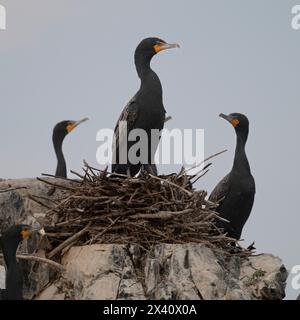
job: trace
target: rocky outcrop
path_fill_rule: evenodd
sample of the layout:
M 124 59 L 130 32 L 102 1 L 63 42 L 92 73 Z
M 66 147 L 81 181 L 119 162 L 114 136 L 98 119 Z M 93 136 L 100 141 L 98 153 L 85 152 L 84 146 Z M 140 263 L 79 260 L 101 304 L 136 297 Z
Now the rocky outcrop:
M 263 299 L 271 300 L 282 299 L 284 295 L 285 283 L 287 273 L 280 259 L 271 255 L 261 255 L 244 260 L 234 257 L 227 262 L 204 245 L 194 244 L 176 245 L 163 244 L 157 245 L 152 256 L 138 256 L 139 264 L 131 254 L 137 248 L 120 245 L 95 245 L 71 248 L 62 261 L 66 271 L 61 281 L 69 284 L 67 291 L 68 297 L 74 299 L 161 299 L 166 300 L 175 299 L 236 300 Z M 59 281 L 47 288 L 37 299 L 66 299 L 66 294 L 60 289 L 63 284 Z
M 201 244 L 188 243 L 186 244 L 159 244 L 150 252 L 146 254 L 141 252 L 138 246 L 134 245 L 97 244 L 88 246 L 71 247 L 64 255 L 61 262 L 65 268 L 65 272 L 60 275 L 56 274 L 47 265 L 34 262 L 24 263 L 25 295 L 27 299 L 53 300 L 72 299 L 209 299 L 231 300 L 266 299 L 272 300 L 284 298 L 287 272 L 279 258 L 269 254 L 265 254 L 243 258 L 236 256 L 227 257 L 220 252 L 213 251 L 208 247 Z M 43 199 L 48 196 L 50 187 L 34 179 L 27 180 L 0 181 L 0 231 L 4 230 L 13 223 L 43 223 L 47 209 L 28 198 L 28 194 L 32 194 Z M 41 256 L 45 254 L 43 250 L 36 251 L 38 244 L 35 238 L 21 250 L 30 253 L 34 252 Z M 3 286 L 4 267 L 0 268 L 0 286 Z M 56 190 L 51 197 L 58 197 L 61 191 Z M 9 188 L 15 190 L 1 193 Z

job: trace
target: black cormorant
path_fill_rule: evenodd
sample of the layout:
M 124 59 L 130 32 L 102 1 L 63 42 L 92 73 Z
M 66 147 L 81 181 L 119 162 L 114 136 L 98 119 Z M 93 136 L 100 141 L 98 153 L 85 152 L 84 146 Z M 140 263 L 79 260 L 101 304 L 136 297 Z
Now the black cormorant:
M 84 119 L 78 121 L 74 121 L 68 120 L 60 122 L 56 124 L 53 130 L 53 134 L 52 138 L 55 151 L 57 159 L 57 166 L 55 176 L 60 177 L 66 178 L 67 177 L 67 173 L 66 164 L 62 149 L 62 145 L 65 137 L 75 128 L 80 124 L 88 120 L 88 118 L 84 118 Z
M 163 50 L 180 47 L 178 44 L 169 44 L 158 38 L 146 38 L 140 42 L 135 51 L 135 64 L 138 75 L 141 81 L 141 85 L 139 90 L 126 106 L 122 112 L 116 126 L 114 134 L 112 172 L 134 176 L 142 168 L 153 174 L 157 174 L 156 167 L 154 164 L 154 156 L 160 139 L 151 139 L 151 130 L 155 129 L 159 132 L 163 129 L 165 120 L 165 110 L 163 104 L 162 88 L 160 80 L 156 73 L 150 68 L 150 62 L 154 55 Z M 132 163 L 128 157 L 128 150 L 139 140 L 131 141 L 128 140 L 129 132 L 134 129 L 143 129 L 147 134 L 148 143 L 147 147 L 148 155 L 137 154 L 145 160 L 138 163 Z M 127 121 L 127 131 L 119 123 Z
M 241 236 L 243 228 L 250 214 L 254 202 L 255 192 L 255 182 L 251 172 L 249 163 L 246 155 L 245 148 L 249 130 L 249 121 L 245 115 L 238 113 L 233 113 L 228 115 L 220 114 L 220 116 L 230 122 L 235 129 L 237 140 L 233 166 L 231 172 L 226 176 L 221 181 L 215 188 L 211 194 L 209 200 L 220 203 L 216 210 L 220 215 L 223 218 L 229 221 L 228 223 L 218 220 L 217 224 L 226 232 L 228 236 L 239 240 Z
M 6 267 L 6 289 L 0 289 L 0 300 L 22 300 L 23 298 L 22 289 L 23 291 L 23 272 L 21 267 L 17 261 L 16 256 L 16 252 L 20 242 L 25 239 L 29 237 L 33 232 L 38 232 L 42 235 L 44 234 L 44 230 L 40 228 L 34 228 L 30 226 L 26 225 L 16 225 L 9 228 L 0 239 L 0 243 L 2 250 Z

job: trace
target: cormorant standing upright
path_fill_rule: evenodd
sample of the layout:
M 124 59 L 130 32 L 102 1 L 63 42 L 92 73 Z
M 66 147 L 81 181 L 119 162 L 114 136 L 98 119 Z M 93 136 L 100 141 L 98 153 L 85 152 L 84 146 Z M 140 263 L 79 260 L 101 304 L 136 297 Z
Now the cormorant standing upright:
M 151 139 L 151 130 L 156 129 L 157 133 L 163 129 L 165 120 L 165 110 L 163 104 L 162 88 L 160 80 L 156 73 L 150 68 L 150 63 L 154 55 L 163 50 L 174 48 L 178 48 L 179 44 L 169 44 L 158 38 L 146 38 L 140 42 L 135 51 L 135 64 L 138 75 L 141 81 L 140 89 L 125 107 L 116 125 L 114 134 L 112 172 L 133 176 L 137 174 L 142 167 L 147 171 L 153 174 L 157 174 L 154 162 L 154 156 L 160 139 Z M 135 154 L 142 159 L 135 163 L 128 153 L 131 147 L 139 140 L 135 136 L 132 142 L 128 136 L 133 129 L 143 129 L 147 135 L 146 139 L 148 143 L 143 153 L 139 154 L 139 149 Z M 127 129 L 124 126 L 126 121 Z
M 9 228 L 0 239 L 0 243 L 2 250 L 6 267 L 6 289 L 0 289 L 0 300 L 23 300 L 23 293 L 22 295 L 23 288 L 23 272 L 21 267 L 17 261 L 16 256 L 16 252 L 19 245 L 21 241 L 27 238 L 34 232 L 39 232 L 42 236 L 44 233 L 44 229 L 36 229 L 30 226 L 26 225 L 16 225 Z
M 255 182 L 251 172 L 249 163 L 246 155 L 245 148 L 248 136 L 249 128 L 249 121 L 245 115 L 238 113 L 233 113 L 228 115 L 220 114 L 220 116 L 232 124 L 235 130 L 237 139 L 233 166 L 231 172 L 226 176 L 221 181 L 215 188 L 211 194 L 209 200 L 220 203 L 216 210 L 221 217 L 229 221 L 228 223 L 223 221 L 217 221 L 218 226 L 224 229 L 228 236 L 239 240 L 241 236 L 243 228 L 251 212 L 255 196 Z
M 55 174 L 55 176 L 60 177 L 66 178 L 67 176 L 66 162 L 64 156 L 62 149 L 62 145 L 65 137 L 75 128 L 82 123 L 88 120 L 88 118 L 84 118 L 84 119 L 77 121 L 68 120 L 60 122 L 56 124 L 53 130 L 53 134 L 52 138 L 55 151 L 57 159 L 57 166 Z

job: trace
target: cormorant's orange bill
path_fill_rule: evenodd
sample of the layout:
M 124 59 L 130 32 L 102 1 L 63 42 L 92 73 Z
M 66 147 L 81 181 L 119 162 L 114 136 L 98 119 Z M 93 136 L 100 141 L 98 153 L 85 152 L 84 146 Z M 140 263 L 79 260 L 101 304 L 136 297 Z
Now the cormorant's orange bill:
M 239 120 L 228 115 L 226 115 L 221 113 L 219 116 L 224 119 L 231 123 L 234 128 L 238 126 L 240 122 L 239 121 Z
M 31 234 L 29 229 L 25 229 L 21 231 L 21 235 L 23 239 L 27 239 L 30 235 Z
M 176 43 L 174 44 L 163 43 L 159 43 L 153 46 L 153 47 L 156 53 L 157 53 L 164 50 L 169 49 L 176 48 L 180 48 L 180 45 Z
M 233 126 L 233 127 L 237 127 L 239 124 L 240 123 L 238 119 L 233 119 L 232 118 L 231 123 Z
M 78 121 L 74 121 L 69 123 L 66 128 L 67 132 L 69 133 L 75 128 L 82 123 L 90 119 L 88 118 L 84 118 Z

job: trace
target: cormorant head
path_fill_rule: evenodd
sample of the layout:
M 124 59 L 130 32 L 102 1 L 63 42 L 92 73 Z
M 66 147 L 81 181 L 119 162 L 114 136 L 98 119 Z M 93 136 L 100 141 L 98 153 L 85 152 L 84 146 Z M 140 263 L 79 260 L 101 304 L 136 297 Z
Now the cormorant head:
M 88 118 L 85 118 L 78 121 L 67 120 L 60 122 L 56 124 L 53 130 L 53 140 L 56 139 L 58 139 L 62 141 L 65 137 L 68 134 L 79 125 L 84 122 L 88 120 Z
M 232 113 L 228 115 L 222 114 L 222 112 L 219 116 L 224 119 L 231 123 L 231 124 L 235 129 L 236 132 L 248 132 L 249 125 L 249 121 L 247 117 L 243 114 L 239 113 Z
M 154 37 L 143 39 L 137 47 L 135 53 L 135 57 L 139 56 L 143 56 L 151 60 L 152 57 L 159 52 L 168 49 L 177 48 L 181 47 L 177 44 L 170 44 L 161 39 Z
M 33 227 L 28 225 L 22 224 L 18 225 L 15 225 L 11 227 L 6 231 L 4 233 L 1 240 L 2 244 L 8 242 L 6 243 L 14 244 L 18 245 L 22 240 L 26 239 L 31 235 L 34 233 L 40 233 L 41 235 L 45 235 L 45 232 L 43 228 L 39 227 Z

